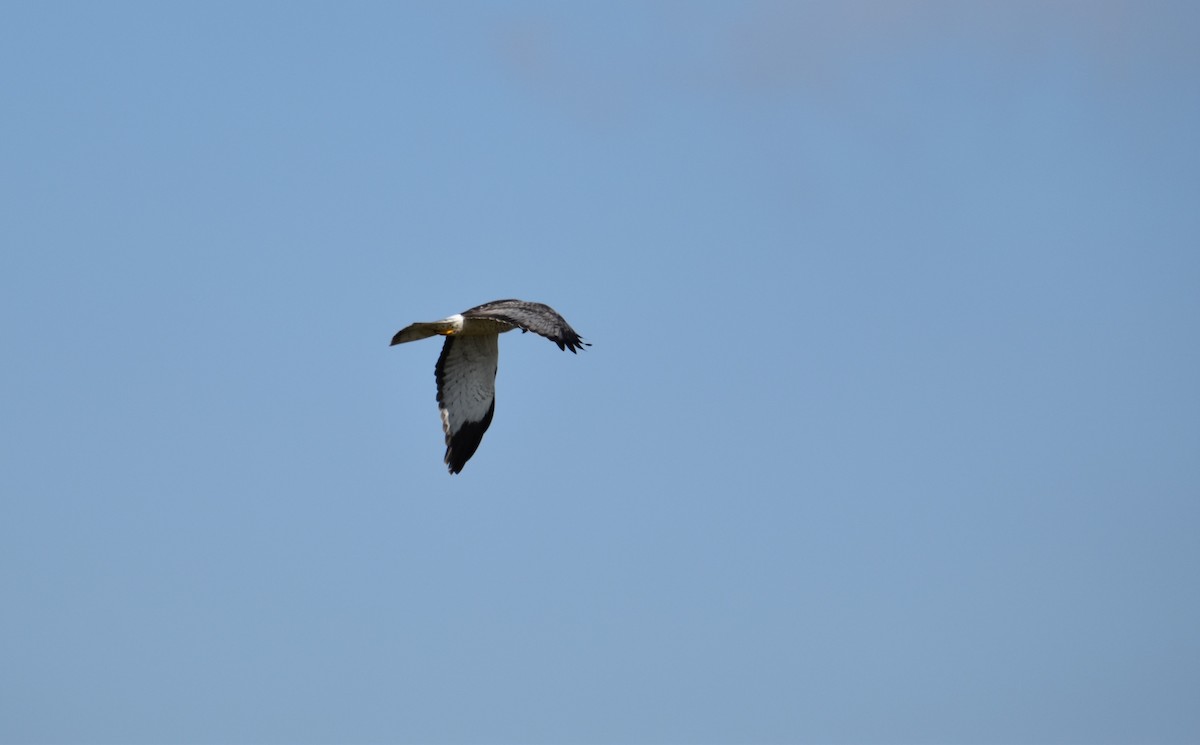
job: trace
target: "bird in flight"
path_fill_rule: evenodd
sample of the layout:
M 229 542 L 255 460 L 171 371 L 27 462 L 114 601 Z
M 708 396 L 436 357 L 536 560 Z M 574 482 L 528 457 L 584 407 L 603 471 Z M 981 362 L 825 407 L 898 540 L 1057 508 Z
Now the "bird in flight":
M 560 349 L 574 352 L 588 345 L 555 310 L 545 304 L 509 299 L 490 302 L 438 321 L 413 323 L 395 334 L 390 345 L 405 343 L 439 335 L 446 338 L 435 368 L 438 401 L 446 442 L 445 462 L 451 474 L 459 473 L 477 449 L 492 420 L 494 412 L 494 383 L 497 371 L 499 334 L 515 329 L 538 334 L 556 343 Z

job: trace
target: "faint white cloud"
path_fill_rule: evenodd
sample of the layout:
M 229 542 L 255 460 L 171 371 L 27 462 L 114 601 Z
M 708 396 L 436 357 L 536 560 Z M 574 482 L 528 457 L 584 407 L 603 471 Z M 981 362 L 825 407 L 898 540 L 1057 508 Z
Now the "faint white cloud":
M 1083 0 L 960 3 L 941 0 L 860 0 L 856 2 L 766 1 L 711 5 L 677 2 L 593 8 L 585 20 L 552 12 L 504 18 L 495 35 L 499 59 L 521 85 L 564 108 L 594 116 L 622 116 L 644 103 L 677 96 L 718 98 L 803 96 L 814 102 L 837 106 L 855 95 L 855 89 L 873 75 L 893 73 L 901 62 L 919 65 L 931 51 L 980 60 L 983 85 L 1016 85 L 1070 54 L 1096 85 L 1131 84 L 1164 65 L 1198 64 L 1200 56 L 1193 41 L 1198 13 L 1185 3 Z

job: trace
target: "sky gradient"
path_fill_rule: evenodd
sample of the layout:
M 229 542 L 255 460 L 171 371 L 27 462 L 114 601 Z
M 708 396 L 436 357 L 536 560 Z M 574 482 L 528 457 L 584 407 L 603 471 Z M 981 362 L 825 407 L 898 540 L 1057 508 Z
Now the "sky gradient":
M 880 2 L 840 3 L 31 3 L 0 4 L 0 339 L 0 743 L 1184 743 L 1200 741 L 1200 5 L 1181 2 Z M 446 474 L 433 375 L 439 340 L 388 348 L 397 329 L 508 296 L 551 304 L 594 346 L 574 356 L 531 334 L 502 336 L 495 422 L 461 475 Z

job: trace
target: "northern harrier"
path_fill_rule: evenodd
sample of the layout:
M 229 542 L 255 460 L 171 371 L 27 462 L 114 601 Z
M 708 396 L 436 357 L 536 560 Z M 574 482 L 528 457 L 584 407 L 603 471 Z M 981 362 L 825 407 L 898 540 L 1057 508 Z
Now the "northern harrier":
M 561 350 L 576 351 L 588 345 L 555 310 L 544 304 L 511 299 L 489 302 L 439 321 L 415 323 L 394 334 L 391 346 L 443 334 L 446 338 L 435 371 L 438 391 L 437 396 L 447 446 L 444 459 L 451 474 L 459 473 L 477 449 L 492 420 L 494 411 L 494 388 L 498 359 L 498 335 L 516 328 L 543 336 L 556 343 Z

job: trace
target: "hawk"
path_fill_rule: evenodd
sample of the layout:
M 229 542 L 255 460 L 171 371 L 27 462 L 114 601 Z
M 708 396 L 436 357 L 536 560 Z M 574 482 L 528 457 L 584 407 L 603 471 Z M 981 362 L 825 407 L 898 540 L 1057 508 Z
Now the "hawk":
M 494 412 L 494 383 L 497 371 L 499 334 L 516 329 L 541 335 L 556 343 L 560 349 L 574 353 L 588 345 L 555 310 L 545 304 L 509 299 L 486 303 L 439 321 L 414 323 L 394 334 L 391 346 L 443 334 L 446 338 L 435 368 L 438 401 L 446 442 L 444 461 L 451 474 L 459 473 L 477 449 L 492 420 Z

